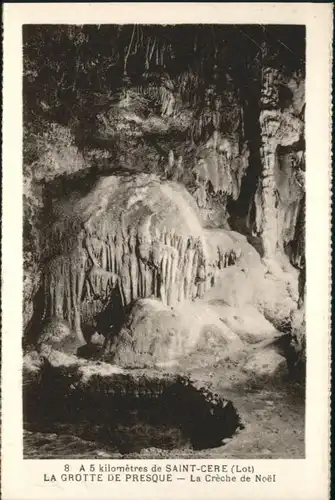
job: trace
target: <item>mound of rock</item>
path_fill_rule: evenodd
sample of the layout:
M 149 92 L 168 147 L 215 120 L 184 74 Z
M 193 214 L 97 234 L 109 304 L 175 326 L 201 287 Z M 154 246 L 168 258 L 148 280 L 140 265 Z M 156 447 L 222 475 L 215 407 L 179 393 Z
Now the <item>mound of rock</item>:
M 150 366 L 174 363 L 181 357 L 196 349 L 205 342 L 215 344 L 219 352 L 224 352 L 232 346 L 236 349 L 242 345 L 239 337 L 224 324 L 209 306 L 200 302 L 185 303 L 180 307 L 168 307 L 157 300 L 141 299 L 134 304 L 124 325 L 119 333 L 113 340 L 111 349 L 113 356 L 113 362 L 122 366 Z
M 212 307 L 217 314 L 221 321 L 227 325 L 242 341 L 251 344 L 257 343 L 267 339 L 269 340 L 274 338 L 279 333 L 276 329 L 264 316 L 257 308 L 251 305 L 245 305 L 242 307 L 236 307 L 230 306 L 220 300 L 210 302 Z
M 57 318 L 51 318 L 44 322 L 40 336 L 39 335 L 37 346 L 39 351 L 43 353 L 53 349 L 60 351 L 67 354 L 76 354 L 77 350 L 84 343 L 79 340 L 72 330 L 68 322 Z
M 262 377 L 273 378 L 280 375 L 288 373 L 287 367 L 287 363 L 284 357 L 274 349 L 270 347 L 266 347 L 268 348 L 261 349 L 250 355 L 242 368 L 242 371 L 250 376 L 258 377 Z

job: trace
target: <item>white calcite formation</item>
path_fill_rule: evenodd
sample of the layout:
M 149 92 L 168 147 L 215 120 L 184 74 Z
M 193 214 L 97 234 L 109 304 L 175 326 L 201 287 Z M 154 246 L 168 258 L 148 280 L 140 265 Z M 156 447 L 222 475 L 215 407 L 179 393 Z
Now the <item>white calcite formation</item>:
M 202 229 L 198 210 L 192 197 L 182 185 L 172 182 L 163 183 L 153 176 L 143 174 L 132 177 L 107 177 L 99 181 L 89 194 L 81 198 L 75 197 L 62 201 L 56 218 L 51 226 L 47 241 L 52 242 L 49 249 L 51 257 L 46 266 L 44 275 L 45 305 L 45 316 L 67 320 L 81 338 L 81 322 L 94 323 L 94 317 L 117 297 L 123 307 L 140 298 L 158 298 L 167 306 L 203 297 L 206 291 L 214 285 L 216 272 L 234 263 L 240 254 L 235 240 L 228 238 L 215 238 L 209 245 L 210 235 Z
M 262 172 L 255 197 L 256 211 L 256 231 L 261 235 L 266 259 L 274 259 L 277 253 L 284 254 L 285 246 L 294 240 L 304 194 L 304 187 L 301 181 L 301 173 L 304 169 L 304 153 L 301 142 L 304 124 L 301 116 L 303 99 L 303 89 L 297 83 L 294 88 L 291 80 L 287 85 L 298 92 L 300 98 L 294 99 L 294 93 L 291 105 L 284 110 L 280 108 L 279 94 L 280 74 L 271 68 L 264 68 L 262 79 L 261 110 L 259 118 L 261 130 L 261 150 Z

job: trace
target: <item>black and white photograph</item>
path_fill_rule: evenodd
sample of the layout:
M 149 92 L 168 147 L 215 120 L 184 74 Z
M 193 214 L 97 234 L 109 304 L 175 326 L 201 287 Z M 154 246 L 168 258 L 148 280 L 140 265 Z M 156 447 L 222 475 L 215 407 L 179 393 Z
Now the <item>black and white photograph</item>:
M 22 26 L 23 64 L 23 421 L 24 459 L 186 458 L 275 459 L 300 459 L 305 457 L 305 385 L 306 347 L 305 322 L 306 269 L 305 244 L 305 51 L 306 31 L 303 25 L 219 24 L 31 24 Z

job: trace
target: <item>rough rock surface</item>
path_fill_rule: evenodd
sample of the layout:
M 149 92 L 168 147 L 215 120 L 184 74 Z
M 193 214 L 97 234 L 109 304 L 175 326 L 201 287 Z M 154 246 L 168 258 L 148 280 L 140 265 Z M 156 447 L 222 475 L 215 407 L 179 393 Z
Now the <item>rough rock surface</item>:
M 287 362 L 285 358 L 280 354 L 274 350 L 270 349 L 264 349 L 255 353 L 248 358 L 245 364 L 242 369 L 246 373 L 253 376 L 264 377 L 273 377 L 283 373 L 286 374 L 287 372 Z
M 262 87 L 260 116 L 262 172 L 259 182 L 259 187 L 256 197 L 256 227 L 262 238 L 264 246 L 265 258 L 272 261 L 278 253 L 284 254 L 295 239 L 295 235 L 299 214 L 304 196 L 303 173 L 305 169 L 304 160 L 304 145 L 303 138 L 304 128 L 302 102 L 303 96 L 298 75 L 289 82 L 285 82 L 279 72 L 271 68 L 265 67 L 262 72 Z M 291 103 L 285 104 L 284 110 L 281 105 L 279 93 L 279 87 L 295 83 L 299 88 L 299 103 L 293 99 Z M 295 260 L 299 262 L 301 255 L 295 255 Z
M 42 327 L 42 330 L 38 340 L 37 346 L 41 352 L 45 352 L 51 349 L 55 349 L 62 352 L 75 355 L 78 349 L 82 344 L 73 333 L 68 322 L 55 318 L 49 318 Z
M 179 358 L 186 355 L 204 343 L 214 343 L 222 354 L 230 349 L 238 349 L 242 347 L 242 343 L 237 335 L 226 326 L 218 317 L 212 308 L 198 302 L 181 306 L 169 307 L 156 300 L 145 299 L 137 301 L 134 305 L 124 325 L 121 330 L 112 341 L 111 353 L 114 353 L 113 362 L 121 366 L 168 366 L 177 362 Z

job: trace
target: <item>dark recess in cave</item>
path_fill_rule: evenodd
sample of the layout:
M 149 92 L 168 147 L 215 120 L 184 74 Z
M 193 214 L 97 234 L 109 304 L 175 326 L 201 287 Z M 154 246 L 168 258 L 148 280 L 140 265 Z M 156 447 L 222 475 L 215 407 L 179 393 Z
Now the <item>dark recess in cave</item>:
M 266 62 L 281 67 L 284 72 L 289 73 L 299 68 L 304 72 L 305 26 L 213 25 L 182 25 L 172 26 L 138 25 L 100 25 L 84 25 L 81 29 L 81 38 L 75 39 L 75 43 L 65 35 L 74 27 L 42 25 L 37 26 L 23 25 L 24 58 L 25 70 L 28 77 L 24 79 L 24 107 L 25 119 L 34 121 L 41 112 L 40 103 L 45 98 L 52 101 L 44 116 L 65 125 L 73 119 L 89 131 L 88 124 L 94 125 L 94 111 L 98 112 L 97 104 L 103 97 L 104 105 L 100 109 L 113 102 L 113 96 L 129 85 L 146 85 L 158 82 L 164 75 L 172 79 L 187 69 L 198 72 L 201 77 L 197 92 L 200 97 L 207 86 L 213 84 L 219 92 L 227 88 L 225 73 L 227 69 L 242 89 L 243 85 L 248 87 L 261 63 L 260 56 L 265 43 L 269 49 Z M 139 29 L 143 35 L 156 37 L 157 42 L 174 48 L 171 57 L 166 56 L 163 63 L 153 60 L 148 71 L 145 64 L 145 48 L 138 43 L 135 55 L 130 52 L 126 67 L 127 74 L 125 79 L 124 71 L 125 57 L 133 32 Z M 31 60 L 41 68 L 35 77 L 30 68 Z M 53 63 L 51 68 L 49 62 L 49 53 L 53 53 Z M 98 53 L 100 58 L 98 69 L 95 60 Z M 77 68 L 73 63 L 74 59 L 79 60 Z M 203 105 L 203 99 L 198 104 Z
M 242 180 L 240 196 L 236 201 L 229 199 L 227 208 L 230 215 L 229 222 L 232 229 L 239 231 L 247 235 L 251 232 L 248 228 L 253 227 L 254 214 L 253 198 L 255 194 L 262 167 L 260 155 L 260 143 L 261 133 L 259 121 L 259 113 L 260 111 L 258 99 L 260 94 L 260 85 L 259 81 L 254 81 L 248 87 L 248 91 L 245 90 L 245 94 L 240 93 L 243 100 L 245 122 L 245 137 L 248 138 L 248 144 L 250 152 L 249 163 L 246 174 Z M 252 209 L 250 214 L 249 211 L 250 205 Z

